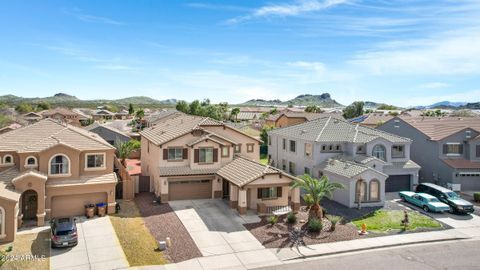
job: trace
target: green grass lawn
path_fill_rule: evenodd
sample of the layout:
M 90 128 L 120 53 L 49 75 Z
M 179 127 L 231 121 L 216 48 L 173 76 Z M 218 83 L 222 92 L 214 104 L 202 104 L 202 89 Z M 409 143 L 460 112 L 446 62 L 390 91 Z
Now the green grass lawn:
M 2 266 L 0 262 L 0 269 L 19 270 L 28 269 L 43 270 L 47 270 L 51 267 L 49 266 L 50 248 L 50 234 L 49 230 L 47 230 L 39 233 L 25 234 L 17 234 L 14 243 L 8 244 L 0 245 L 0 250 L 5 251 L 9 246 L 13 247 L 12 251 L 5 254 L 10 255 L 27 256 L 36 255 L 36 259 L 26 260 L 19 259 L 6 261 Z
M 400 210 L 394 210 L 390 211 L 382 210 L 378 210 L 373 213 L 369 215 L 353 221 L 351 222 L 355 224 L 359 229 L 364 222 L 367 226 L 367 231 L 385 232 L 392 229 L 397 230 L 403 230 L 403 225 L 402 227 L 401 222 L 404 218 L 404 212 Z M 408 214 L 409 220 L 409 224 L 406 230 L 415 230 L 418 228 L 440 228 L 441 224 L 435 220 L 431 218 L 416 212 L 409 211 Z
M 267 165 L 268 163 L 268 159 L 267 155 L 261 155 L 260 158 L 260 163 L 264 165 Z
M 119 214 L 110 215 L 110 219 L 116 232 L 118 238 L 126 256 L 130 266 L 155 265 L 164 264 L 168 263 L 161 252 L 156 251 L 158 244 L 153 236 L 145 225 L 140 213 L 134 201 L 123 201 L 119 204 L 121 205 L 121 210 Z

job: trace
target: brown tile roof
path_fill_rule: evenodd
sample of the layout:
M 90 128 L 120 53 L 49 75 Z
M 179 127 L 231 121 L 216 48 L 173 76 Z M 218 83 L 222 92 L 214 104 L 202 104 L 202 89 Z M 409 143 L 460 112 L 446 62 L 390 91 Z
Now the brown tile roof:
M 320 118 L 333 116 L 332 117 L 339 119 L 343 119 L 342 115 L 338 113 L 316 113 L 296 112 L 287 112 L 285 113 L 281 113 L 273 115 L 270 115 L 267 119 L 267 120 L 276 121 L 282 116 L 284 115 L 289 118 L 304 118 L 308 121 L 314 120 Z
M 220 168 L 210 168 L 192 169 L 191 167 L 187 166 L 179 166 L 177 167 L 163 167 L 159 168 L 159 175 L 162 176 L 180 176 L 201 175 L 212 175 L 216 173 L 219 169 Z
M 425 117 L 415 118 L 402 118 L 401 119 L 427 136 L 433 140 L 440 140 L 466 129 L 469 128 L 480 132 L 480 117 L 443 117 L 439 118 L 433 117 Z
M 460 169 L 480 169 L 480 161 L 478 162 L 476 162 L 464 159 L 443 159 L 443 162 L 447 164 L 449 166 L 453 168 Z
M 141 160 L 137 159 L 127 159 L 125 160 L 126 164 L 126 168 L 129 175 L 140 175 L 141 173 Z
M 42 112 L 42 115 L 46 117 L 49 117 L 56 114 L 60 114 L 66 116 L 82 116 L 77 113 L 65 108 L 59 107 L 57 108 Z
M 95 175 L 83 175 L 78 179 L 49 179 L 46 183 L 46 185 L 50 187 L 61 186 L 79 185 L 94 184 L 101 184 L 116 183 L 117 181 L 117 177 L 115 173 L 107 173 L 109 174 Z
M 370 113 L 367 118 L 364 119 L 361 123 L 361 124 L 375 126 L 384 123 L 393 118 L 394 117 L 390 115 L 386 115 L 382 113 Z
M 57 145 L 64 145 L 81 151 L 88 150 L 104 150 L 115 149 L 105 141 L 98 135 L 76 127 L 59 123 L 52 119 L 44 119 L 34 124 L 23 127 L 0 135 L 0 151 L 33 152 L 39 152 L 54 146 Z

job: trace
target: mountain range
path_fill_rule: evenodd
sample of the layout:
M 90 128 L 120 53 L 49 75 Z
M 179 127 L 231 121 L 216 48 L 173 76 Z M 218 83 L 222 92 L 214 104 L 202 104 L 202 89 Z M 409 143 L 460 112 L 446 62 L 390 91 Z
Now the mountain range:
M 255 99 L 250 100 L 239 105 L 256 106 L 262 106 L 283 105 L 304 106 L 315 105 L 323 108 L 328 107 L 339 107 L 343 105 L 332 99 L 329 93 L 324 93 L 320 95 L 303 94 L 298 96 L 293 99 L 286 101 L 282 101 L 278 99 L 271 100 Z

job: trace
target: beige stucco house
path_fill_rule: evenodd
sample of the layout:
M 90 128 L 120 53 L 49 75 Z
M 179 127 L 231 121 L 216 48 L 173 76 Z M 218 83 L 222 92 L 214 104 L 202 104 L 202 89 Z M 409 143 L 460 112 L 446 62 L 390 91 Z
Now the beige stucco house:
M 152 191 L 164 202 L 175 200 L 200 199 L 207 198 L 223 198 L 229 200 L 232 208 L 237 208 L 242 215 L 248 209 L 252 209 L 262 212 L 267 212 L 279 207 L 299 206 L 300 196 L 299 191 L 288 188 L 294 177 L 274 168 L 258 163 L 260 141 L 220 122 L 204 117 L 198 117 L 186 115 L 179 115 L 158 123 L 153 127 L 145 129 L 141 134 L 141 141 L 142 173 L 140 187 L 147 187 L 147 191 Z
M 0 135 L 0 242 L 9 242 L 14 240 L 16 230 L 24 223 L 35 224 L 39 226 L 44 225 L 46 220 L 57 217 L 83 215 L 85 204 L 108 203 L 107 211 L 112 213 L 115 209 L 115 187 L 117 179 L 113 170 L 114 148 L 96 134 L 88 132 L 80 128 L 58 122 L 52 119 L 44 119 L 34 124 Z

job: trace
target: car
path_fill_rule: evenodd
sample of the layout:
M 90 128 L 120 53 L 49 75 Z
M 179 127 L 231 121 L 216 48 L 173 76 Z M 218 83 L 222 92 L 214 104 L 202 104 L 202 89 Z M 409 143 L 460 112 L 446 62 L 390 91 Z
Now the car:
M 420 192 L 429 194 L 436 197 L 442 202 L 449 205 L 451 213 L 468 214 L 474 212 L 474 206 L 469 202 L 461 198 L 458 194 L 451 190 L 431 183 L 421 183 L 416 187 L 416 192 Z
M 52 220 L 50 224 L 51 224 L 51 248 L 62 247 L 70 247 L 78 245 L 78 237 L 76 223 L 76 219 L 72 217 L 63 217 L 61 218 L 57 218 Z
M 417 193 L 409 191 L 403 191 L 398 193 L 401 199 L 422 208 L 425 212 L 442 212 L 449 211 L 450 209 L 449 205 L 441 202 L 435 197 L 431 195 L 424 193 Z

